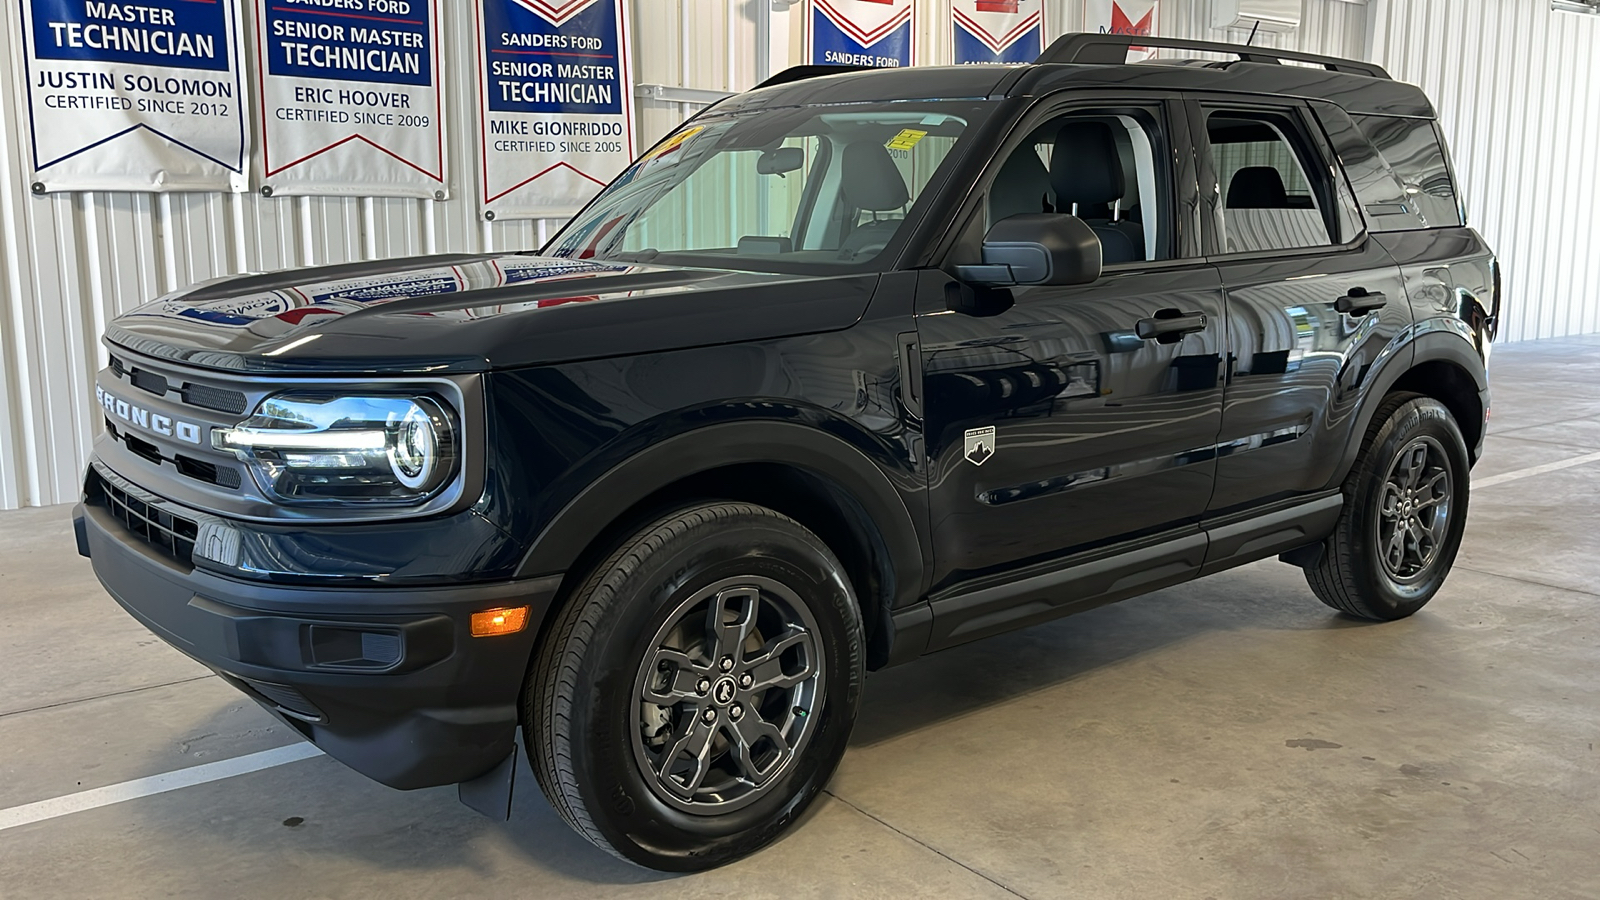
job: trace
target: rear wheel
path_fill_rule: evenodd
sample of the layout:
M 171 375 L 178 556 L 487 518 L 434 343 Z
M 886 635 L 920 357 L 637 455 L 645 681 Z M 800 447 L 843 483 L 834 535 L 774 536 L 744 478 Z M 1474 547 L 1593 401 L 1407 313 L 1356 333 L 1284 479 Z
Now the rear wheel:
M 568 823 L 602 848 L 643 866 L 685 872 L 712 867 L 749 854 L 779 836 L 821 791 L 841 757 L 857 711 L 864 669 L 859 610 L 839 562 L 820 540 L 794 521 L 763 507 L 725 502 L 677 512 L 634 535 L 591 574 L 554 623 L 530 673 L 523 725 L 540 786 Z
M 1469 493 L 1469 458 L 1464 439 L 1448 409 L 1434 399 L 1409 393 L 1388 396 L 1374 417 L 1357 462 L 1344 485 L 1345 508 L 1319 562 L 1305 571 L 1313 592 L 1329 606 L 1351 615 L 1374 620 L 1392 620 L 1409 616 L 1423 607 L 1440 589 L 1454 561 L 1464 531 Z

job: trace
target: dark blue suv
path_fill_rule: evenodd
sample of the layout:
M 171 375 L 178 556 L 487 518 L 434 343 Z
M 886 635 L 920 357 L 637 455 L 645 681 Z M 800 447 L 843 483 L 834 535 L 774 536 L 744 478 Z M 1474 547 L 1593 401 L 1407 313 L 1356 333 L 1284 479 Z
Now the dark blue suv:
M 1439 590 L 1457 552 L 1489 407 L 1486 364 L 1501 304 L 1497 261 L 1465 218 L 1430 101 L 1370 63 L 1144 37 L 1138 42 L 1226 56 L 1126 65 L 1128 37 L 1067 35 L 1032 66 L 885 70 L 798 68 L 708 108 L 640 158 L 537 254 L 454 255 L 225 278 L 158 300 L 112 322 L 96 397 L 105 413 L 77 515 L 79 541 L 109 592 L 134 616 L 352 768 L 398 789 L 460 783 L 464 801 L 505 816 L 522 743 L 543 792 L 596 845 L 648 867 L 694 870 L 737 859 L 779 836 L 826 784 L 846 747 L 867 671 L 1271 556 L 1302 567 L 1316 596 L 1348 615 L 1384 621 L 1414 614 Z

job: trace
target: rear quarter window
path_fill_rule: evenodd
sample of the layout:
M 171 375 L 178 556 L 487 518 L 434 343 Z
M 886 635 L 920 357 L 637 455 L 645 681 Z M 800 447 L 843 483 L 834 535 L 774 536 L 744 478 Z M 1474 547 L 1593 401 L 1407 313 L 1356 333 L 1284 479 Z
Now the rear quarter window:
M 1425 228 L 1461 226 L 1463 222 L 1459 198 L 1436 124 L 1428 119 L 1356 114 L 1353 119 L 1403 185 L 1410 206 Z

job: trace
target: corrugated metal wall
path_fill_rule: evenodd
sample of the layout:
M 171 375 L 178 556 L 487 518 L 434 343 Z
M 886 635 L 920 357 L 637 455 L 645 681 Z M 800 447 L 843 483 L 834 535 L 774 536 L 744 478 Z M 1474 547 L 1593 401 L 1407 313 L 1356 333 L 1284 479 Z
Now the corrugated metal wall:
M 1254 44 L 1259 46 L 1319 53 L 1338 56 L 1361 56 L 1365 43 L 1367 7 L 1342 0 L 1303 0 L 1302 20 L 1298 29 L 1283 33 L 1263 31 L 1254 36 Z M 1211 28 L 1212 4 L 1209 0 L 1159 0 L 1158 31 L 1165 36 L 1238 43 L 1248 39 L 1248 32 Z
M 0 0 L 7 23 L 0 47 L 0 73 L 9 72 L 13 86 L 0 105 L 0 394 L 0 509 L 72 501 L 97 422 L 90 406 L 91 376 L 104 360 L 97 338 L 109 318 L 162 293 L 219 275 L 421 253 L 536 247 L 559 222 L 481 221 L 475 201 L 474 88 L 468 63 L 449 64 L 451 200 L 444 202 L 363 198 L 264 198 L 259 195 L 84 193 L 32 197 L 27 188 L 27 127 L 21 93 L 20 0 Z M 1536 259 L 1547 242 L 1566 249 L 1585 268 L 1549 264 L 1550 275 L 1512 264 L 1512 299 L 1581 288 L 1599 275 L 1591 254 L 1579 252 L 1576 213 L 1558 218 L 1550 147 L 1514 142 L 1520 130 L 1556 124 L 1555 110 L 1587 102 L 1590 118 L 1558 134 L 1572 148 L 1595 147 L 1594 23 L 1575 23 L 1561 45 L 1570 77 L 1555 78 L 1553 57 L 1537 85 L 1524 87 L 1505 73 L 1524 70 L 1545 50 L 1529 26 L 1502 30 L 1521 37 L 1481 77 L 1496 92 L 1515 95 L 1505 107 L 1474 106 L 1471 115 L 1456 113 L 1471 92 L 1451 81 L 1480 59 L 1459 49 L 1462 41 L 1498 33 L 1499 18 L 1483 10 L 1545 3 L 1541 0 L 1375 0 L 1386 58 L 1407 77 L 1422 80 L 1446 110 L 1448 127 L 1469 123 L 1458 138 L 1457 165 L 1469 173 L 1469 199 L 1494 196 L 1497 206 L 1471 205 L 1478 223 L 1505 221 L 1508 228 L 1483 227 L 1519 262 Z M 771 12 L 772 0 L 633 0 L 636 76 L 640 82 L 709 90 L 745 90 L 764 73 L 800 61 L 800 5 Z M 1303 25 L 1290 35 L 1260 34 L 1256 42 L 1339 55 L 1363 55 L 1369 7 L 1340 0 L 1306 0 Z M 1167 35 L 1225 40 L 1243 35 L 1209 28 L 1209 0 L 1161 0 L 1159 31 Z M 695 103 L 638 98 L 641 146 L 652 142 L 699 107 Z M 471 2 L 446 0 L 443 52 L 455 61 L 474 59 Z M 920 0 L 925 60 L 947 60 L 950 52 L 947 0 Z M 1423 55 L 1423 24 L 1460 4 L 1480 11 L 1470 28 L 1452 13 L 1446 57 Z M 1585 320 L 1572 301 L 1541 330 L 1512 326 L 1517 336 L 1596 328 L 1592 300 Z M 1084 0 L 1045 0 L 1052 33 L 1081 27 Z M 1596 175 L 1589 165 L 1581 180 L 1593 216 Z M 1481 159 L 1537 159 L 1541 167 L 1478 164 Z M 1490 120 L 1489 110 L 1508 108 L 1517 115 Z M 1528 234 L 1509 233 L 1525 217 Z M 1529 199 L 1519 208 L 1511 199 L 1519 192 Z M 1588 41 L 1590 58 L 1584 60 L 1579 40 Z
M 1552 12 L 1548 0 L 1372 0 L 1371 58 L 1384 64 L 1397 78 L 1423 86 L 1436 105 L 1461 179 L 1470 223 L 1484 234 L 1503 260 L 1507 306 L 1501 332 L 1503 340 L 1525 340 L 1600 331 L 1600 258 L 1592 241 L 1600 229 L 1600 169 L 1594 152 L 1600 145 L 1600 16 Z
M 161 294 L 220 275 L 415 254 L 537 247 L 559 222 L 519 221 L 483 222 L 478 213 L 474 81 L 469 63 L 446 65 L 452 199 L 446 202 L 368 198 L 265 198 L 257 194 L 196 193 L 162 194 L 91 192 L 32 196 L 28 189 L 28 141 L 18 0 L 0 0 L 4 40 L 0 42 L 0 72 L 11 73 L 0 113 L 0 272 L 5 301 L 0 306 L 0 509 L 67 502 L 77 498 L 81 470 L 99 421 L 92 413 L 91 375 L 105 363 L 98 337 L 108 319 Z M 738 91 L 757 81 L 758 11 L 753 0 L 633 0 L 635 51 L 638 82 Z M 472 11 L 470 0 L 444 0 L 443 52 L 456 62 L 475 59 Z M 637 102 L 640 140 L 648 146 L 698 106 L 640 98 Z

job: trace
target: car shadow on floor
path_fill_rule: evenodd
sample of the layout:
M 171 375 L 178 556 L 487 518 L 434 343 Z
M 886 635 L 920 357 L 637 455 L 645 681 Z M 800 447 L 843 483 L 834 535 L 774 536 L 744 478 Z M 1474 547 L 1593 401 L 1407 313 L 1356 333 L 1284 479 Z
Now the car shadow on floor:
M 282 859 L 296 859 L 297 877 L 317 878 L 340 873 L 403 873 L 420 885 L 438 879 L 441 885 L 459 873 L 511 873 L 526 865 L 531 878 L 542 874 L 552 882 L 618 886 L 668 884 L 682 876 L 638 868 L 599 851 L 566 825 L 542 795 L 524 759 L 518 773 L 511 821 L 499 823 L 461 806 L 453 786 L 398 793 L 372 782 L 327 758 L 312 760 L 139 802 L 139 831 L 150 853 L 179 869 L 192 859 L 232 859 L 240 871 L 277 870 Z M 1306 632 L 1309 641 L 1326 632 L 1374 627 L 1429 628 L 1426 616 L 1388 627 L 1347 618 L 1322 606 L 1308 591 L 1298 571 L 1287 566 L 1257 565 L 1041 626 L 969 644 L 870 676 L 852 747 L 861 748 L 919 730 L 953 727 L 952 719 L 1117 667 L 1219 632 Z M 820 837 L 806 833 L 806 825 L 829 800 L 812 807 L 772 852 L 798 838 L 804 848 Z
M 1277 563 L 1262 563 L 1029 628 L 981 640 L 929 655 L 905 665 L 869 674 L 864 703 L 850 744 L 868 747 L 975 711 L 1014 700 L 1218 631 L 1323 631 L 1372 627 L 1378 625 L 1339 613 L 1321 604 L 1306 586 L 1299 569 Z

